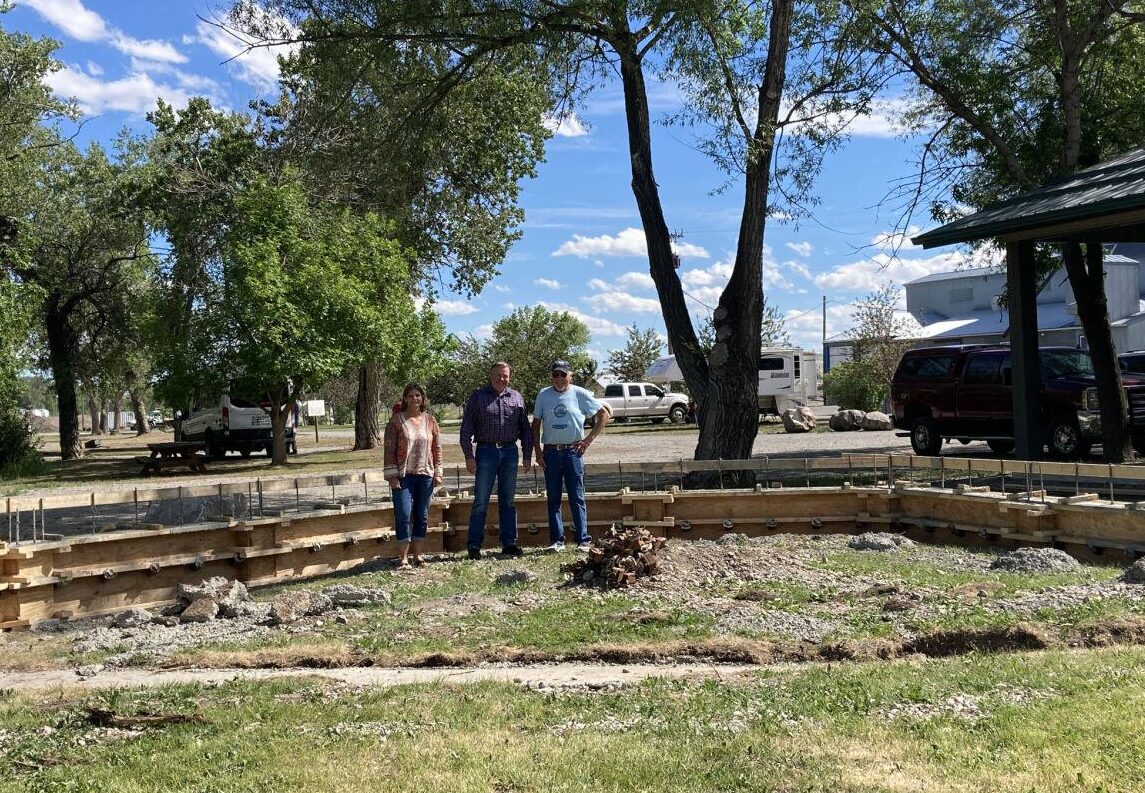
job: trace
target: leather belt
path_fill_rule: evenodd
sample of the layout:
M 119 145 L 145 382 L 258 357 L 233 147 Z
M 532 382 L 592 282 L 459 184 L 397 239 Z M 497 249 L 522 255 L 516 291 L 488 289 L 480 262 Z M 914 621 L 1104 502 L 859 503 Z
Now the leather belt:
M 565 450 L 573 449 L 580 441 L 568 444 L 546 444 L 545 447 L 547 449 L 552 449 L 560 451 Z
M 482 446 L 498 448 L 502 448 L 516 445 L 516 441 L 501 442 L 476 441 L 476 446 Z

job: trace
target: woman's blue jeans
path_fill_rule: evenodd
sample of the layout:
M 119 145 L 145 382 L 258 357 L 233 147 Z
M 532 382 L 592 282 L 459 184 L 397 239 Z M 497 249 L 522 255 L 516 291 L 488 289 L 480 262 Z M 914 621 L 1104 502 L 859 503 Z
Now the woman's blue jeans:
M 411 521 L 412 523 L 412 539 L 417 540 L 425 539 L 427 533 L 429 508 L 433 490 L 433 480 L 431 476 L 412 474 L 408 474 L 399 480 L 399 488 L 393 491 L 395 533 L 399 543 L 409 542 L 411 538 Z
M 587 514 L 584 485 L 584 465 L 582 455 L 571 449 L 557 449 L 549 447 L 544 450 L 545 472 L 550 543 L 564 542 L 564 527 L 561 511 L 562 487 L 567 490 L 571 515 L 577 544 L 587 543 L 591 540 L 587 527 Z

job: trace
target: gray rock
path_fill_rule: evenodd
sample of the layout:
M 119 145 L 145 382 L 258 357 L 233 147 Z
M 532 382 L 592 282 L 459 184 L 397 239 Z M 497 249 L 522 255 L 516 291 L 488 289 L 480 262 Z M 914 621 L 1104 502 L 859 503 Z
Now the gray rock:
M 896 551 L 900 549 L 913 547 L 915 543 L 908 538 L 897 534 L 882 532 L 868 532 L 851 538 L 847 544 L 849 548 L 856 550 L 889 551 Z
M 800 433 L 812 431 L 816 424 L 816 420 L 814 414 L 809 408 L 803 407 L 786 409 L 782 414 L 782 421 L 786 433 Z
M 339 584 L 324 588 L 321 593 L 332 601 L 333 605 L 340 608 L 355 607 L 375 602 L 373 591 L 349 584 Z
M 853 409 L 838 410 L 839 411 L 831 416 L 828 423 L 829 428 L 835 431 L 855 431 L 861 429 L 864 416 L 866 415 L 864 411 Z
M 63 620 L 55 618 L 40 621 L 33 626 L 32 630 L 36 632 L 45 633 L 60 632 L 63 627 Z
M 190 604 L 202 598 L 211 598 L 217 600 L 223 597 L 232 582 L 221 575 L 204 580 L 198 585 L 179 584 L 177 598 L 186 604 Z
M 250 612 L 250 608 L 255 602 L 242 582 L 234 581 L 224 588 L 217 600 L 219 607 L 219 614 L 224 617 L 233 618 Z
M 537 580 L 537 575 L 530 571 L 521 569 L 523 570 L 514 570 L 503 573 L 496 578 L 497 585 L 509 585 L 521 583 L 529 583 Z
M 219 603 L 212 598 L 204 597 L 193 602 L 185 608 L 179 618 L 181 623 L 202 623 L 214 620 L 219 615 Z
M 991 565 L 991 569 L 1005 570 L 1019 572 L 1035 572 L 1074 571 L 1080 569 L 1080 563 L 1073 557 L 1061 550 L 1053 548 L 1020 548 L 999 557 Z
M 133 607 L 119 613 L 112 619 L 111 626 L 116 628 L 127 629 L 141 627 L 152 623 L 154 616 L 150 611 L 141 607 Z
M 1119 579 L 1121 582 L 1132 584 L 1145 584 L 1145 556 L 1135 561 L 1123 574 Z
M 861 428 L 865 431 L 885 431 L 893 429 L 893 422 L 887 414 L 877 411 L 872 411 L 865 414 L 861 422 Z
M 331 599 L 322 593 L 303 590 L 280 593 L 272 600 L 270 610 L 271 621 L 277 624 L 291 623 L 305 616 L 313 616 L 325 613 L 333 607 Z

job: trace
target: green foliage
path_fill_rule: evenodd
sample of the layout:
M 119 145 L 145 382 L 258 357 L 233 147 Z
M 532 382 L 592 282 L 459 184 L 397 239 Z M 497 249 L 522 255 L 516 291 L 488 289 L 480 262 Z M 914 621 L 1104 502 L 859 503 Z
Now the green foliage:
M 428 310 L 417 311 L 406 288 L 409 257 L 389 235 L 390 227 L 374 215 L 356 216 L 347 211 L 318 218 L 298 187 L 260 182 L 241 192 L 234 202 L 239 221 L 228 231 L 222 251 L 223 272 L 217 289 L 226 295 L 204 317 L 213 334 L 209 362 L 216 371 L 238 372 L 277 397 L 280 384 L 290 380 L 293 398 L 305 388 L 316 388 L 350 364 L 368 358 L 392 362 L 391 371 L 421 368 L 434 357 L 433 343 L 443 337 L 437 318 Z
M 20 411 L 8 409 L 0 411 L 0 478 L 7 479 L 42 473 L 45 467 L 45 463 L 39 451 L 39 445 L 29 424 Z
M 645 379 L 647 370 L 660 356 L 663 345 L 660 335 L 652 328 L 640 330 L 634 322 L 626 331 L 628 338 L 625 348 L 611 351 L 607 360 L 605 371 L 621 381 L 641 381 Z
M 881 410 L 885 399 L 889 392 L 890 380 L 881 378 L 875 371 L 860 361 L 850 360 L 833 366 L 823 377 L 823 390 L 825 400 L 831 404 L 836 404 L 845 409 L 856 409 L 866 411 Z
M 324 20 L 303 19 L 301 26 L 306 40 L 283 64 L 283 94 L 277 106 L 265 109 L 269 118 L 280 123 L 283 146 L 299 151 L 295 164 L 305 172 L 310 191 L 356 209 L 376 211 L 394 222 L 393 236 L 414 253 L 415 275 L 426 292 L 435 294 L 445 273 L 452 289 L 469 294 L 481 291 L 520 234 L 523 212 L 517 205 L 521 181 L 534 176 L 550 132 L 542 121 L 553 103 L 539 54 L 527 48 L 501 52 L 458 80 L 455 47 L 433 38 L 412 6 L 402 24 L 402 35 L 419 39 L 415 47 L 394 37 L 370 35 L 371 23 L 353 7 L 331 4 L 322 9 Z M 389 6 L 376 12 L 381 17 L 397 9 Z
M 595 363 L 585 352 L 591 336 L 585 324 L 566 312 L 552 312 L 541 306 L 518 308 L 495 323 L 488 339 L 481 341 L 471 336 L 458 340 L 447 369 L 431 386 L 435 399 L 462 404 L 471 392 L 487 382 L 490 365 L 496 361 L 507 361 L 512 368 L 510 385 L 521 393 L 530 405 L 540 389 L 551 385 L 550 368 L 554 360 L 567 360 L 574 370 L 574 382 L 583 385 L 595 378 Z

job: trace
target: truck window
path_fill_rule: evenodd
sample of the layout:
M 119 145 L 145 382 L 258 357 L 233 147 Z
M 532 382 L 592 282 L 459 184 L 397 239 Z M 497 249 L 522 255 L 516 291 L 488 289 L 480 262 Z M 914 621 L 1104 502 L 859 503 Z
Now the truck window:
M 605 397 L 623 397 L 623 390 L 622 385 L 616 384 L 606 386 L 604 394 Z
M 943 355 L 921 355 L 906 357 L 901 362 L 899 372 L 900 376 L 923 380 L 930 379 L 941 379 L 948 378 L 952 373 L 957 360 L 955 355 L 941 354 Z
M 993 353 L 969 355 L 962 378 L 964 384 L 1000 384 L 999 366 L 1002 356 Z
M 628 385 L 628 395 L 632 397 L 638 397 L 642 396 L 641 386 L 637 385 Z
M 1082 375 L 1088 376 L 1093 375 L 1092 359 L 1087 351 L 1079 350 L 1040 350 L 1042 371 L 1043 377 L 1052 378 Z
M 651 397 L 660 398 L 664 396 L 664 392 L 658 388 L 649 386 L 645 388 L 646 395 Z

